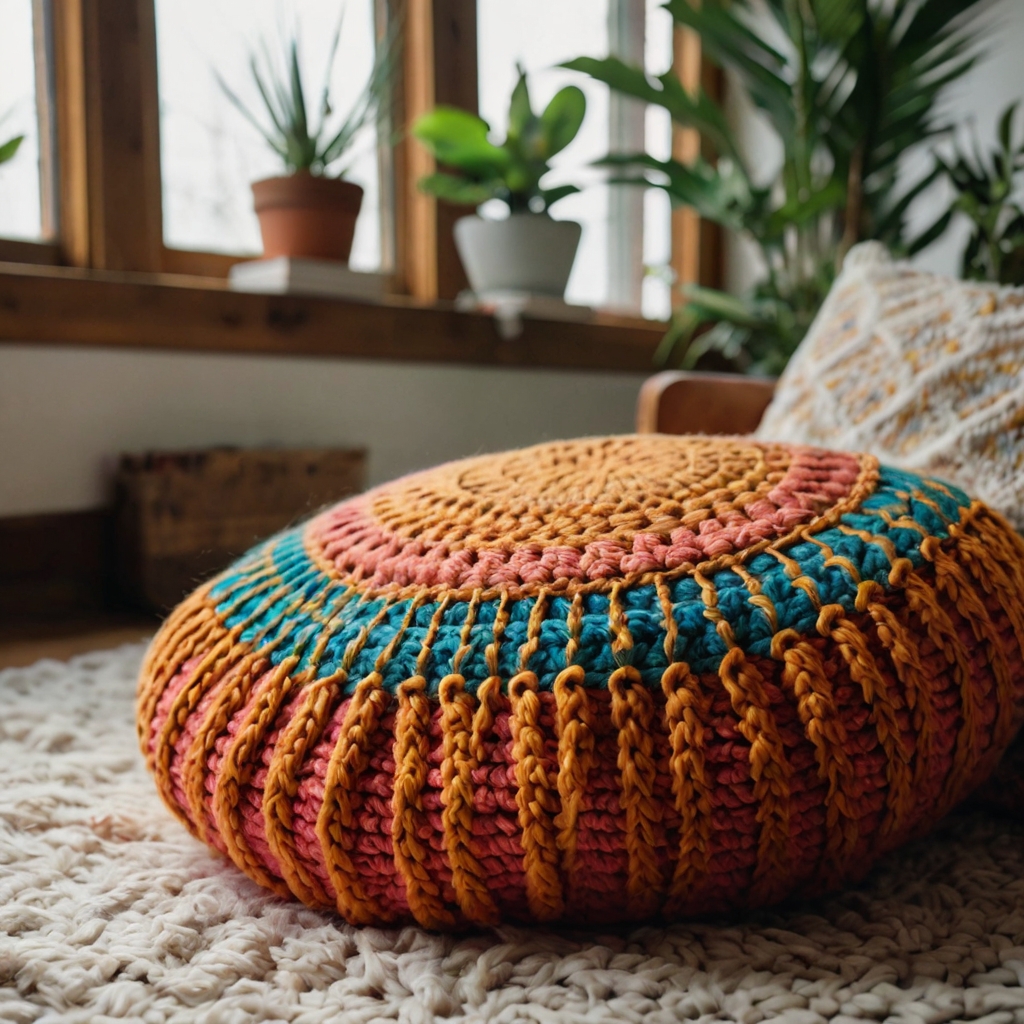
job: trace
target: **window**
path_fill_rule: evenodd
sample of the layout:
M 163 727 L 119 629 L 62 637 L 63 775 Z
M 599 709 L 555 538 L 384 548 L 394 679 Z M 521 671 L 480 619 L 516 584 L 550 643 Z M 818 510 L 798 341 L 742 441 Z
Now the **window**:
M 672 207 L 668 195 L 660 189 L 647 189 L 643 195 L 642 252 L 645 271 L 641 288 L 641 306 L 644 317 L 667 319 L 671 313 L 674 275 L 672 264 Z M 674 21 L 659 0 L 646 0 L 644 65 L 649 74 L 661 75 L 673 66 L 674 59 Z M 660 107 L 648 106 L 644 120 L 645 150 L 660 160 L 670 159 L 673 148 L 673 126 L 669 112 Z
M 502 0 L 478 0 L 479 89 L 480 113 L 497 135 L 503 136 L 507 127 L 507 107 L 516 76 L 515 63 L 521 62 L 530 77 L 534 109 L 541 109 L 558 89 L 570 83 L 580 86 L 587 96 L 587 113 L 581 131 L 570 147 L 553 159 L 552 186 L 570 181 L 584 187 L 584 192 L 567 198 L 552 209 L 556 219 L 578 220 L 583 226 L 583 235 L 566 295 L 568 301 L 598 306 L 608 304 L 609 188 L 601 182 L 601 174 L 585 166 L 607 153 L 608 129 L 608 90 L 573 73 L 558 69 L 556 65 L 579 55 L 608 53 L 608 0 L 521 0 L 513 6 Z
M 0 145 L 17 135 L 25 136 L 14 158 L 0 165 L 0 238 L 40 241 L 50 234 L 49 225 L 44 224 L 40 161 L 40 118 L 37 106 L 35 43 L 32 0 L 0 0 Z
M 322 88 L 331 40 L 341 15 L 342 31 L 331 77 L 332 103 L 340 112 L 355 98 L 369 75 L 373 60 L 375 34 L 373 0 L 324 0 L 284 3 L 279 0 L 156 0 L 163 224 L 164 243 L 172 248 L 258 256 L 261 244 L 249 186 L 252 181 L 282 173 L 281 162 L 219 87 L 218 74 L 258 117 L 263 112 L 248 60 L 268 41 L 271 60 L 282 61 L 284 40 L 297 29 L 308 105 L 312 108 Z M 364 196 L 351 258 L 355 269 L 377 270 L 382 262 L 379 169 L 376 129 L 372 124 L 364 127 L 352 151 L 345 175 L 363 187 Z
M 609 187 L 600 171 L 588 165 L 611 151 L 647 150 L 664 159 L 670 154 L 672 131 L 667 111 L 651 109 L 638 117 L 636 106 L 584 77 L 558 68 L 558 64 L 577 56 L 614 53 L 657 74 L 672 66 L 672 18 L 655 0 L 521 0 L 513 5 L 501 0 L 478 0 L 479 80 L 480 112 L 499 136 L 506 130 L 508 101 L 515 80 L 517 60 L 530 75 L 534 108 L 541 108 L 559 88 L 572 82 L 586 93 L 588 107 L 585 122 L 574 144 L 552 161 L 551 185 L 573 181 L 585 190 L 560 202 L 552 211 L 555 218 L 577 220 L 583 225 L 583 236 L 566 295 L 568 301 L 600 307 L 610 307 L 661 319 L 669 314 L 670 206 L 664 193 Z
M 272 49 L 297 28 L 308 90 L 318 94 L 337 17 L 344 10 L 341 44 L 332 75 L 335 105 L 342 108 L 363 85 L 388 18 L 398 16 L 403 29 L 402 73 L 385 123 L 365 127 L 346 172 L 366 190 L 351 262 L 358 269 L 387 271 L 395 289 L 426 305 L 455 298 L 465 282 L 452 237 L 452 223 L 466 212 L 421 194 L 416 181 L 434 168 L 428 153 L 402 130 L 438 102 L 478 110 L 502 133 L 517 60 L 527 67 L 538 107 L 568 81 L 582 86 L 590 107 L 579 139 L 554 161 L 553 178 L 588 186 L 556 207 L 554 216 L 581 221 L 585 233 L 567 297 L 572 301 L 661 319 L 670 309 L 669 263 L 687 280 L 718 260 L 714 233 L 707 244 L 693 211 L 672 211 L 659 191 L 609 187 L 592 163 L 607 152 L 645 149 L 658 156 L 693 148 L 694 139 L 673 129 L 665 112 L 652 108 L 639 118 L 630 101 L 556 65 L 577 55 L 614 53 L 657 74 L 681 59 L 671 19 L 656 0 L 436 0 L 427 5 L 416 0 L 0 0 L 0 136 L 25 135 L 16 159 L 0 167 L 0 262 L 58 264 L 105 271 L 223 278 L 236 259 L 260 254 L 260 242 L 249 183 L 280 172 L 277 157 L 218 86 L 217 73 L 258 113 L 260 104 L 247 59 L 264 38 Z M 700 76 L 700 59 L 682 47 L 687 81 Z

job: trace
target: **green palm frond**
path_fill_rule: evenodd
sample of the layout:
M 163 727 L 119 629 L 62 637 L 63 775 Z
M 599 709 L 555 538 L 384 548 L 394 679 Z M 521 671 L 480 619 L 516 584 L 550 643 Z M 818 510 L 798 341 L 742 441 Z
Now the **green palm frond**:
M 706 58 L 734 74 L 753 105 L 764 113 L 782 146 L 781 167 L 768 175 L 745 161 L 722 108 L 702 90 L 690 94 L 673 73 L 655 77 L 614 58 L 581 58 L 564 64 L 633 97 L 666 108 L 676 123 L 699 131 L 719 156 L 717 163 L 657 161 L 644 154 L 613 154 L 603 161 L 615 182 L 663 188 L 675 203 L 694 207 L 702 217 L 749 238 L 762 252 L 765 277 L 753 291 L 739 299 L 690 289 L 658 356 L 664 362 L 690 362 L 710 346 L 744 369 L 780 369 L 813 319 L 851 244 L 877 237 L 899 252 L 912 252 L 940 236 L 953 217 L 950 212 L 917 238 L 908 238 L 909 207 L 937 180 L 939 170 L 903 186 L 899 170 L 906 154 L 929 144 L 950 129 L 940 113 L 944 95 L 979 60 L 981 32 L 977 16 L 1001 0 L 667 0 L 664 5 L 677 23 L 698 34 Z
M 581 57 L 561 64 L 563 68 L 584 73 L 620 92 L 640 100 L 666 109 L 676 123 L 695 129 L 712 144 L 717 152 L 732 159 L 742 167 L 743 163 L 734 135 L 723 110 L 700 88 L 693 95 L 684 88 L 678 78 L 671 71 L 657 77 L 649 76 L 641 69 L 631 67 L 616 57 L 599 58 Z

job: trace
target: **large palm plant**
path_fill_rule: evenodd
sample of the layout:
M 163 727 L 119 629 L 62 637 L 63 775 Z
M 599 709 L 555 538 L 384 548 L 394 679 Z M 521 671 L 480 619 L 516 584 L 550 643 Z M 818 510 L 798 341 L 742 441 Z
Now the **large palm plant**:
M 669 0 L 664 5 L 678 23 L 698 33 L 706 56 L 734 73 L 780 139 L 784 153 L 775 177 L 758 176 L 743 153 L 721 107 L 704 91 L 688 92 L 671 71 L 656 78 L 615 58 L 579 58 L 566 64 L 624 93 L 666 108 L 677 123 L 698 130 L 718 155 L 715 161 L 699 158 L 691 164 L 658 160 L 645 154 L 613 154 L 605 161 L 616 169 L 614 181 L 663 187 L 677 204 L 691 205 L 705 218 L 752 239 L 763 254 L 764 276 L 753 292 L 742 298 L 691 285 L 658 354 L 661 360 L 693 364 L 707 350 L 717 348 L 739 369 L 778 373 L 802 339 L 850 246 L 867 238 L 881 239 L 898 252 L 910 253 L 930 243 L 944 225 L 918 238 L 908 239 L 907 208 L 935 179 L 937 171 L 900 190 L 898 170 L 903 155 L 949 129 L 938 112 L 941 94 L 974 64 L 979 30 L 971 17 L 996 0 Z

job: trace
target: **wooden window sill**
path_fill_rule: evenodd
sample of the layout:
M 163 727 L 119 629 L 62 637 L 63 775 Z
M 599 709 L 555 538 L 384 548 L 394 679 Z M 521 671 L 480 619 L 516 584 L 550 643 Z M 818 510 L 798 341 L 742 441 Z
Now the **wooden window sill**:
M 61 253 L 60 246 L 57 242 L 37 241 L 29 241 L 0 238 L 0 261 L 8 261 L 18 264 L 45 265 L 54 266 L 61 264 Z
M 0 341 L 124 348 L 150 348 L 181 351 L 338 357 L 503 366 L 651 372 L 653 353 L 666 327 L 662 323 L 598 314 L 588 323 L 524 319 L 522 334 L 509 340 L 501 339 L 492 316 L 457 311 L 451 303 L 424 304 L 396 295 L 381 305 L 323 298 L 242 293 L 229 290 L 223 280 L 167 274 L 157 275 L 0 263 Z

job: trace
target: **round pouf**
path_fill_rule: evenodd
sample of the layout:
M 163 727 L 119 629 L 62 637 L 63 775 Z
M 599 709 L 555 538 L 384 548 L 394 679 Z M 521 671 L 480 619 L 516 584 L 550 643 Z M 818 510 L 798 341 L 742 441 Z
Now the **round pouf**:
M 162 797 L 189 829 L 262 885 L 362 924 L 415 921 L 434 929 L 516 920 L 594 922 L 729 911 L 823 890 L 862 876 L 881 853 L 928 828 L 990 774 L 1020 725 L 1024 691 L 1024 544 L 996 514 L 949 486 L 883 467 L 867 456 L 740 439 L 648 435 L 569 441 L 453 463 L 376 488 L 264 543 L 179 606 L 156 636 L 142 670 L 138 703 L 140 741 Z

